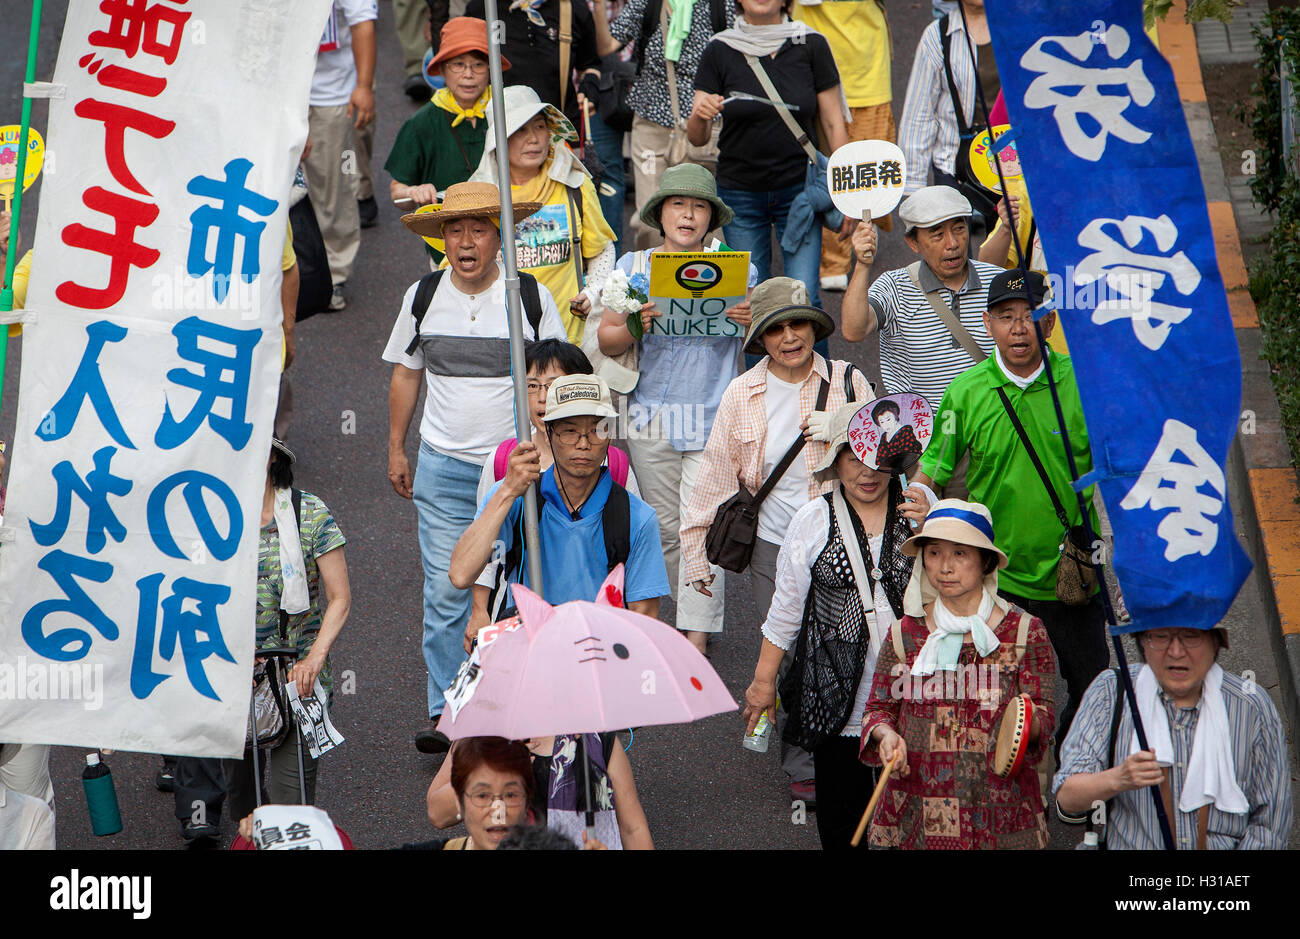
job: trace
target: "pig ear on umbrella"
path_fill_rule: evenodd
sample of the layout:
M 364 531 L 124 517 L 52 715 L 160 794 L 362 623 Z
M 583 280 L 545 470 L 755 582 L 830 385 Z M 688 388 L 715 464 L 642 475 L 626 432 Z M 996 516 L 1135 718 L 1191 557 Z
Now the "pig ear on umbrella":
M 521 584 L 513 584 L 511 588 L 521 621 L 527 633 L 532 636 L 547 622 L 554 612 L 554 607 L 537 594 Z
M 601 586 L 595 599 L 595 604 L 599 606 L 609 606 L 623 608 L 625 568 L 621 562 L 609 574 Z

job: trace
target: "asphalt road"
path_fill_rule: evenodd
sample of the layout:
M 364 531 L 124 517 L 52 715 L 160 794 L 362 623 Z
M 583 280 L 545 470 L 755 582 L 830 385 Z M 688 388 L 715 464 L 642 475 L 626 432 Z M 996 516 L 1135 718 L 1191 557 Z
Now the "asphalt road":
M 427 270 L 420 241 L 400 225 L 397 211 L 382 201 L 378 225 L 364 232 L 345 312 L 314 317 L 299 328 L 297 358 L 291 370 L 295 403 L 290 442 L 298 456 L 298 483 L 327 501 L 345 534 L 353 597 L 352 615 L 332 655 L 336 675 L 353 672 L 356 694 L 337 696 L 332 718 L 348 741 L 322 763 L 318 801 L 362 848 L 380 848 L 434 836 L 425 816 L 424 795 L 438 760 L 417 753 L 409 741 L 425 715 L 425 671 L 420 653 L 422 576 L 413 505 L 395 494 L 386 479 L 387 397 L 390 368 L 379 359 L 405 288 Z M 740 717 L 734 712 L 684 726 L 646 728 L 637 732 L 629 753 L 655 842 L 659 848 L 816 849 L 815 818 L 794 813 L 774 745 L 765 756 L 742 749 Z M 126 828 L 117 836 L 94 838 L 78 782 L 84 751 L 57 747 L 50 763 L 56 785 L 60 848 L 181 848 L 172 799 L 153 789 L 156 756 L 120 753 L 110 757 Z M 747 574 L 729 580 L 726 633 L 712 645 L 712 663 L 739 702 L 751 677 L 758 650 L 759 616 L 750 598 Z M 380 3 L 375 187 L 385 195 L 389 179 L 381 169 L 399 126 L 416 109 L 401 92 L 402 69 L 389 3 Z M 20 0 L 0 0 L 6 31 L 0 63 L 0 123 L 17 122 L 22 50 L 30 6 Z M 1264 688 L 1277 686 L 1252 586 L 1248 585 L 1234 610 L 1233 667 L 1255 669 Z M 889 3 L 895 54 L 893 72 L 895 114 L 901 110 L 913 49 L 931 14 L 928 0 Z M 38 78 L 50 78 L 67 0 L 46 0 Z M 12 436 L 21 349 L 13 342 L 5 381 L 0 433 Z M 849 359 L 878 380 L 876 343 L 847 344 L 836 336 L 831 341 L 833 357 Z M 898 233 L 883 236 L 877 270 L 893 269 L 912 259 Z M 1053 847 L 1069 848 L 1080 835 L 1052 820 Z M 45 106 L 37 101 L 33 125 L 45 129 Z M 829 294 L 824 303 L 838 320 L 839 294 Z M 414 465 L 419 427 L 411 428 L 409 450 Z M 35 214 L 28 212 L 23 227 L 29 245 Z

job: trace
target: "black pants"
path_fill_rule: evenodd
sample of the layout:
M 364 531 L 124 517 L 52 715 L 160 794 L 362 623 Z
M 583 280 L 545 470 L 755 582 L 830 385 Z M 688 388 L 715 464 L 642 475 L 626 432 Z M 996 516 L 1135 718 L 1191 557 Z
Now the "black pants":
M 174 764 L 174 784 L 175 814 L 182 825 L 192 820 L 197 824 L 219 826 L 222 811 L 226 796 L 226 783 L 222 759 L 216 758 L 176 757 Z
M 855 830 L 866 807 L 878 777 L 878 770 L 861 763 L 858 758 L 860 741 L 857 737 L 835 736 L 812 750 L 817 798 L 817 826 L 823 850 L 848 850 Z M 860 846 L 865 848 L 865 834 Z
M 1058 661 L 1058 667 L 1067 686 L 1067 701 L 1058 710 L 1055 752 L 1059 762 L 1059 751 L 1083 695 L 1093 679 L 1109 666 L 1109 653 L 1105 632 L 1105 611 L 1099 594 L 1094 595 L 1086 605 L 1072 606 L 1056 601 L 1032 600 L 999 590 L 1002 597 L 1024 609 L 1044 622 Z

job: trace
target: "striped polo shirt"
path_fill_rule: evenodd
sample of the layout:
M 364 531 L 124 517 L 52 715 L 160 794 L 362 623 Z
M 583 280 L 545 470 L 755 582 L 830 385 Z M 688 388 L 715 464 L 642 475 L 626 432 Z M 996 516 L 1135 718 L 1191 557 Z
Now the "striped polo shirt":
M 922 289 L 916 288 L 905 267 L 883 273 L 870 286 L 868 297 L 878 322 L 882 378 L 887 394 L 908 392 L 921 395 L 937 408 L 949 383 L 958 375 L 975 364 L 934 311 L 923 290 L 939 290 L 941 296 L 984 351 L 991 355 L 995 345 L 982 322 L 987 303 L 987 290 L 992 278 L 1003 270 L 997 266 L 972 259 L 968 263 L 968 277 L 961 289 L 955 292 L 943 284 L 923 261 L 920 265 L 918 277 Z

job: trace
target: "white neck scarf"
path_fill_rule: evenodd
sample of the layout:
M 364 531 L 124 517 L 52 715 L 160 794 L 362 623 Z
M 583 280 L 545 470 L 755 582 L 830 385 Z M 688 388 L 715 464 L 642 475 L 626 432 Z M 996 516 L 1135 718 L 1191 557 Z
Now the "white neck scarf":
M 933 608 L 934 630 L 929 635 L 917 656 L 911 671 L 914 676 L 930 676 L 937 670 L 954 671 L 964 635 L 971 634 L 977 651 L 981 656 L 988 655 L 998 647 L 999 641 L 987 624 L 987 619 L 992 613 L 994 606 L 993 598 L 985 588 L 977 613 L 969 616 L 958 616 L 947 609 L 940 598 L 936 597 Z
M 304 612 L 309 608 L 309 592 L 305 570 L 305 563 L 299 535 L 299 524 L 295 514 L 289 489 L 278 489 L 274 492 L 273 513 L 278 533 L 282 583 L 280 609 L 292 615 Z
M 1015 374 L 1008 368 L 998 348 L 995 345 L 994 354 L 997 365 L 1004 375 L 1019 388 L 1024 389 L 1034 382 L 1043 371 L 1045 365 L 1041 360 L 1037 369 L 1029 377 L 1022 377 Z
M 713 40 L 720 41 L 741 54 L 761 57 L 775 54 L 789 40 L 805 44 L 809 35 L 821 35 L 802 21 L 793 21 L 787 15 L 780 24 L 760 25 L 749 24 L 743 15 L 737 15 L 734 26 L 714 35 Z M 842 82 L 838 87 L 842 113 L 846 122 L 851 122 L 851 114 Z
M 1212 804 L 1220 811 L 1232 814 L 1248 814 L 1250 804 L 1237 783 L 1227 713 L 1222 690 L 1223 672 L 1216 662 L 1207 673 L 1201 691 L 1201 706 L 1193 737 L 1191 754 L 1178 804 L 1179 812 L 1192 812 L 1203 805 Z M 1168 714 L 1160 699 L 1160 687 L 1152 668 L 1145 664 L 1136 678 L 1134 690 L 1148 742 L 1161 763 L 1173 763 L 1173 749 Z M 1140 749 L 1135 731 L 1129 753 L 1138 753 Z

